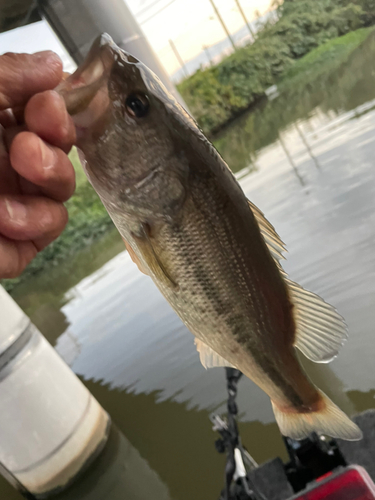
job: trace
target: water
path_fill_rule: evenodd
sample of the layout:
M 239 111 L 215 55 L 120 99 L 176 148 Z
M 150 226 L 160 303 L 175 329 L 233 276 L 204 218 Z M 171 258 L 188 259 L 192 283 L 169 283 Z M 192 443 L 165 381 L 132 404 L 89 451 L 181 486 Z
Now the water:
M 348 323 L 351 336 L 338 358 L 329 366 L 303 362 L 315 382 L 347 412 L 353 413 L 374 407 L 375 381 L 373 372 L 375 307 L 375 177 L 373 172 L 375 155 L 375 41 L 373 36 L 342 66 L 327 69 L 317 81 L 284 92 L 275 100 L 263 104 L 236 122 L 215 142 L 235 172 L 249 198 L 258 205 L 278 231 L 289 251 L 284 266 L 292 279 L 321 295 L 337 307 Z M 75 260 L 45 274 L 17 289 L 15 298 L 111 415 L 120 430 L 162 486 L 164 498 L 179 500 L 217 498 L 223 483 L 224 457 L 215 452 L 209 414 L 223 410 L 226 396 L 223 369 L 204 370 L 200 364 L 191 335 L 172 311 L 149 278 L 140 274 L 124 249 L 115 231 L 79 255 Z M 278 454 L 285 458 L 282 444 L 267 396 L 250 381 L 246 379 L 241 381 L 239 390 L 240 430 L 243 441 L 257 461 L 262 462 Z M 16 499 L 20 496 L 1 481 L 0 486 L 1 498 Z

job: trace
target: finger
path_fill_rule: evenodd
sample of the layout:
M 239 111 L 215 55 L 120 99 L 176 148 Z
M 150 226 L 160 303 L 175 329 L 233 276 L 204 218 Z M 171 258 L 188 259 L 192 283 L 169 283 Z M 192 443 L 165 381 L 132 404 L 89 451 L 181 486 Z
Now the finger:
M 14 138 L 21 132 L 26 130 L 26 126 L 24 125 L 18 125 L 16 126 L 4 129 L 4 141 L 6 149 L 9 152 Z
M 5 141 L 5 131 L 0 125 L 0 194 L 4 193 L 13 194 L 17 193 L 19 189 L 18 176 L 17 174 L 11 166 L 7 149 Z
M 67 112 L 64 100 L 56 91 L 47 91 L 33 96 L 27 104 L 25 111 L 25 121 L 29 130 L 35 133 L 51 144 L 60 148 L 68 153 L 75 141 L 75 127 L 72 119 Z
M 2 110 L 25 104 L 32 95 L 46 90 L 56 88 L 62 77 L 62 63 L 59 57 L 51 51 L 44 51 L 32 55 L 8 53 L 0 56 L 0 108 Z
M 11 240 L 22 241 L 26 241 L 30 240 L 36 243 L 40 240 L 42 244 L 36 245 L 38 249 L 56 238 L 63 230 L 68 220 L 67 211 L 63 204 L 54 201 L 48 198 L 16 195 L 11 196 L 5 195 L 0 195 L 0 234 Z
M 0 235 L 0 279 L 8 279 L 18 277 L 29 263 L 36 255 L 38 251 L 33 242 L 29 241 L 12 241 Z
M 75 187 L 75 174 L 74 169 L 68 157 L 61 149 L 48 145 L 41 139 L 33 133 L 29 132 L 20 132 L 14 139 L 11 145 L 10 152 L 10 162 L 15 171 L 23 178 L 35 185 L 40 187 L 42 193 L 58 201 L 65 201 L 73 194 Z
M 11 109 L 5 109 L 7 110 L 0 111 L 0 123 L 3 127 L 8 128 L 17 125 L 17 121 Z
M 17 125 L 23 125 L 24 123 L 24 114 L 25 108 L 24 106 L 20 106 L 18 107 L 12 108 L 12 113 L 16 122 Z

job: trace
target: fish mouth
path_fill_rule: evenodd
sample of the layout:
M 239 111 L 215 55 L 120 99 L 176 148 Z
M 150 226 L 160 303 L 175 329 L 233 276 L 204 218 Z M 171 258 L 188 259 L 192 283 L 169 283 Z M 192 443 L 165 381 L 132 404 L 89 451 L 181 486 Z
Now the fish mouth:
M 67 78 L 61 82 L 55 90 L 63 97 L 65 102 L 68 113 L 72 116 L 76 115 L 86 109 L 94 98 L 97 93 L 108 79 L 113 66 L 116 61 L 121 59 L 126 63 L 138 63 L 138 60 L 118 47 L 107 33 L 102 33 L 94 42 L 90 50 L 82 64 L 78 67 L 76 71 Z

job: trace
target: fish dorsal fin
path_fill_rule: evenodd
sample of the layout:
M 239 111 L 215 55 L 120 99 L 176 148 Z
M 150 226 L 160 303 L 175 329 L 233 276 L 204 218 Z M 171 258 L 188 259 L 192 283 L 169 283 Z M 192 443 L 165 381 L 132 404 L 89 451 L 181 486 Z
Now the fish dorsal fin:
M 275 261 L 288 288 L 293 308 L 293 313 L 296 327 L 294 344 L 306 357 L 315 362 L 322 363 L 327 363 L 336 357 L 340 348 L 348 337 L 346 326 L 343 319 L 334 308 L 317 295 L 304 289 L 299 285 L 288 279 L 287 275 L 281 266 L 279 261 L 284 258 L 282 254 L 285 250 L 285 246 L 273 227 L 267 220 L 259 209 L 249 201 L 249 205 L 258 223 L 261 233 L 270 252 Z
M 266 219 L 264 215 L 258 207 L 248 200 L 249 206 L 257 222 L 260 229 L 261 233 L 270 252 L 273 257 L 278 264 L 281 259 L 285 259 L 281 253 L 286 251 L 285 245 L 270 222 Z
M 152 240 L 149 234 L 149 230 L 146 224 L 142 224 L 140 231 L 141 235 L 132 234 L 133 239 L 134 239 L 143 258 L 152 272 L 157 278 L 160 281 L 169 288 L 178 289 L 177 283 L 172 279 L 155 250 Z M 141 266 L 138 266 L 143 273 L 148 274 Z M 138 264 L 138 262 L 134 261 Z
M 301 286 L 285 277 L 284 278 L 289 290 L 291 300 L 294 306 L 293 311 L 296 328 L 294 346 L 298 348 L 306 357 L 315 362 L 322 363 L 327 363 L 334 359 L 337 355 L 339 350 L 348 337 L 346 324 L 335 308 L 327 303 L 319 296 L 302 288 Z
M 200 357 L 200 360 L 204 368 L 221 367 L 228 367 L 237 368 L 223 358 L 212 349 L 203 342 L 196 338 L 195 340 L 195 344 Z

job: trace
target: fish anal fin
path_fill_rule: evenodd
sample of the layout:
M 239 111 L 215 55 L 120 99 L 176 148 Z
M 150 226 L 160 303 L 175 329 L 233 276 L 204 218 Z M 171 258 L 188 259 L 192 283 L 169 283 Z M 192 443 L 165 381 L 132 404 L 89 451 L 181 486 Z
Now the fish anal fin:
M 334 307 L 327 303 L 317 295 L 311 292 L 305 290 L 299 285 L 291 281 L 287 278 L 284 278 L 288 288 L 291 301 L 294 306 L 293 311 L 296 328 L 294 346 L 298 348 L 306 357 L 315 362 L 322 363 L 328 363 L 336 357 L 341 347 L 348 337 L 346 324 L 341 316 Z
M 271 400 L 276 420 L 282 434 L 296 440 L 303 439 L 313 432 L 351 441 L 360 440 L 362 437 L 362 433 L 358 426 L 343 412 L 323 393 L 319 390 L 320 399 L 316 408 L 309 411 L 299 411 L 296 409 L 283 409 Z
M 237 368 L 222 357 L 206 344 L 202 341 L 196 338 L 195 341 L 196 347 L 200 357 L 200 360 L 204 368 L 223 367 L 228 367 Z
M 149 233 L 149 229 L 147 223 L 140 226 L 140 234 L 136 234 L 132 233 L 132 236 L 137 246 L 149 268 L 159 281 L 169 288 L 178 289 L 178 285 L 169 274 L 157 253 L 155 250 L 151 237 Z M 136 256 L 136 262 L 138 266 L 139 259 Z M 140 268 L 143 273 L 144 271 Z
M 248 205 L 254 216 L 258 224 L 260 231 L 267 246 L 272 256 L 278 265 L 280 260 L 284 258 L 282 253 L 286 251 L 285 245 L 270 222 L 266 219 L 264 215 L 258 207 L 248 200 Z

